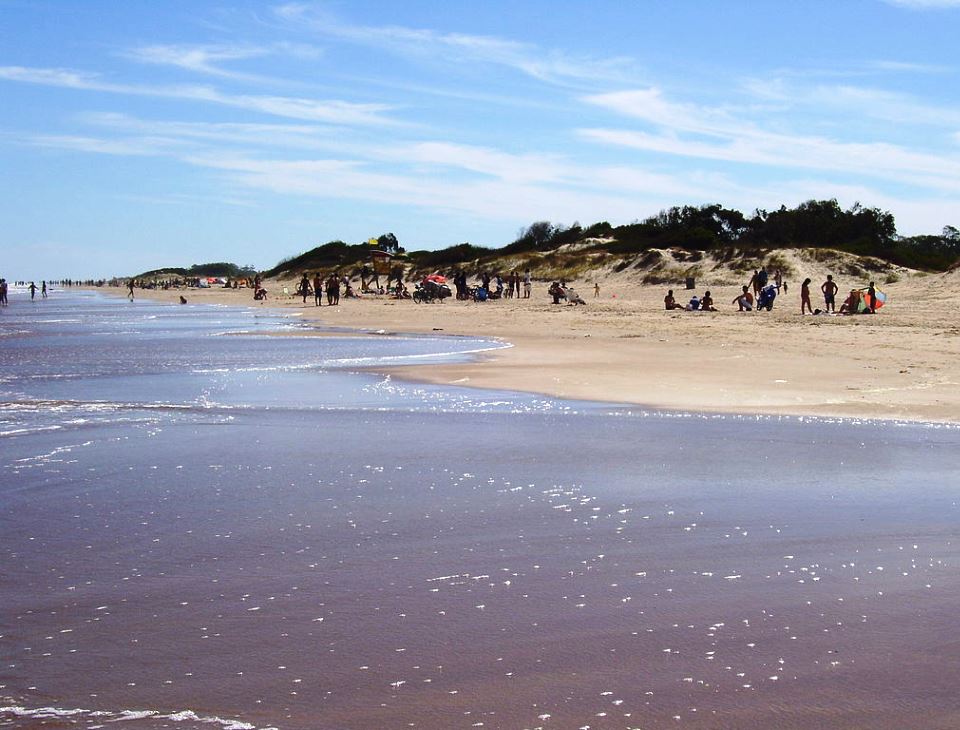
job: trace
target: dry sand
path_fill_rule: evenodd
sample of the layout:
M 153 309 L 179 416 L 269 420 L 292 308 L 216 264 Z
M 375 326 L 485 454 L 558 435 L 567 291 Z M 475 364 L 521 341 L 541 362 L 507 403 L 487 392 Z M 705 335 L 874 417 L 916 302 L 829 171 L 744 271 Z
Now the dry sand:
M 265 306 L 301 311 L 305 320 L 372 331 L 435 332 L 498 338 L 514 345 L 470 363 L 395 368 L 393 374 L 413 380 L 540 393 L 567 398 L 632 403 L 656 408 L 751 414 L 785 414 L 960 422 L 960 270 L 945 274 L 912 276 L 882 287 L 890 301 L 876 316 L 800 316 L 798 283 L 778 298 L 773 312 L 739 313 L 730 303 L 739 289 L 730 285 L 709 286 L 719 311 L 715 313 L 666 312 L 661 301 L 668 286 L 640 286 L 612 276 L 601 280 L 601 298 L 593 298 L 593 282 L 583 282 L 576 288 L 589 303 L 585 306 L 553 305 L 546 293 L 547 283 L 535 282 L 531 299 L 510 299 L 480 303 L 453 301 L 423 305 L 376 296 L 341 301 L 338 307 L 303 305 L 300 297 L 282 295 L 283 282 L 266 282 L 271 295 Z M 182 292 L 191 303 L 253 304 L 251 290 L 193 289 L 182 291 L 145 291 L 137 295 L 176 302 Z M 814 307 L 818 306 L 822 272 L 811 272 Z M 844 292 L 865 282 L 838 277 L 842 300 Z M 686 301 L 690 293 L 676 290 L 678 301 Z M 291 292 L 296 283 L 285 282 Z

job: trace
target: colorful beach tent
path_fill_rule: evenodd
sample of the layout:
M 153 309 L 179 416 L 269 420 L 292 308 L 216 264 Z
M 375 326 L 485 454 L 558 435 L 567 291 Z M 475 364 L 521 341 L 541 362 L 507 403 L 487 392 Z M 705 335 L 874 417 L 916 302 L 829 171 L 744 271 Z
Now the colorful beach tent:
M 863 312 L 869 308 L 868 295 L 869 288 L 861 288 L 859 292 L 858 312 Z M 876 302 L 874 306 L 874 310 L 880 309 L 884 304 L 886 300 L 886 294 L 876 288 Z

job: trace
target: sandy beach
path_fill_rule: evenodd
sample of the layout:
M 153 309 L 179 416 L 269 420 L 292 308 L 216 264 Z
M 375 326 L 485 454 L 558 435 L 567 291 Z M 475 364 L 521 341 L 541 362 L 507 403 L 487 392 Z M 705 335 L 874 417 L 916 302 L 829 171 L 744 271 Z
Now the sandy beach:
M 798 284 L 779 297 L 772 312 L 739 313 L 731 302 L 739 288 L 727 285 L 711 287 L 718 313 L 666 312 L 661 301 L 668 286 L 645 286 L 617 280 L 603 281 L 599 298 L 593 297 L 593 282 L 583 282 L 576 288 L 589 302 L 584 306 L 552 305 L 544 282 L 535 282 L 531 299 L 507 299 L 479 304 L 448 299 L 445 303 L 420 305 L 377 295 L 345 300 L 335 307 L 303 305 L 301 297 L 281 294 L 284 286 L 292 293 L 296 282 L 266 282 L 271 297 L 263 306 L 297 310 L 308 321 L 375 332 L 437 332 L 498 338 L 513 345 L 470 363 L 396 368 L 395 376 L 429 382 L 541 393 L 558 397 L 639 404 L 654 408 L 749 414 L 783 414 L 957 422 L 960 414 L 960 272 L 914 276 L 883 287 L 891 301 L 877 316 L 800 316 Z M 183 293 L 190 303 L 253 304 L 250 290 L 194 289 L 162 291 L 138 290 L 137 295 L 175 302 Z M 811 272 L 814 307 L 819 304 L 819 272 Z M 862 285 L 840 278 L 840 288 Z M 677 299 L 684 302 L 690 294 L 677 289 Z

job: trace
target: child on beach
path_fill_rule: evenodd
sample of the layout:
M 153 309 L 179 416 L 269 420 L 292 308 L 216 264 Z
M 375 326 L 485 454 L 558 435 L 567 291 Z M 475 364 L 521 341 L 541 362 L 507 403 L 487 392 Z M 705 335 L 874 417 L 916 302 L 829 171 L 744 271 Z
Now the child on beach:
M 822 284 L 821 288 L 824 298 L 826 311 L 835 312 L 835 297 L 839 289 L 838 285 L 833 280 L 832 275 L 828 275 L 826 281 Z
M 738 304 L 738 311 L 752 311 L 753 308 L 754 298 L 750 292 L 748 286 L 744 285 L 742 288 L 742 293 L 733 299 L 732 303 Z
M 805 310 L 809 311 L 812 315 L 813 311 L 810 300 L 810 294 L 809 287 L 811 282 L 811 278 L 806 278 L 803 282 L 801 288 L 801 315 L 806 314 Z

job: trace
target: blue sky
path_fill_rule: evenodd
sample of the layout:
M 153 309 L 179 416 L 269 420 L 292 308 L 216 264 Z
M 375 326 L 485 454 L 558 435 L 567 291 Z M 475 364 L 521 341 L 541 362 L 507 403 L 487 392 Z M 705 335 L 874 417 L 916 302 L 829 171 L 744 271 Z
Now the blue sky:
M 407 2 L 45 2 L 0 0 L 0 273 L 8 278 L 88 277 L 130 273 L 161 266 L 224 260 L 264 267 L 331 239 L 359 242 L 391 230 L 409 250 L 465 243 L 499 247 L 534 220 L 626 223 L 675 204 L 719 203 L 745 211 L 832 197 L 892 211 L 902 234 L 935 233 L 960 221 L 960 0 L 755 1 Z

